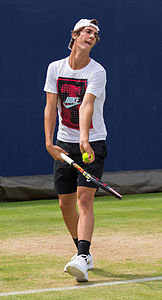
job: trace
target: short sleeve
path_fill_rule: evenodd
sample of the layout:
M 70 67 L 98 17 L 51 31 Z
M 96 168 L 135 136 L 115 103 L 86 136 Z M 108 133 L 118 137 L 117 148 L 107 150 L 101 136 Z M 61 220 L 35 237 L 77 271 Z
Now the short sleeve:
M 57 93 L 57 82 L 55 69 L 52 63 L 48 66 L 47 74 L 46 79 L 46 80 L 44 88 L 44 91 L 53 93 Z
M 99 97 L 103 92 L 105 88 L 106 84 L 106 72 L 103 68 L 103 70 L 100 70 L 92 74 L 88 80 L 88 85 L 86 91 L 86 93 L 90 93 L 96 96 L 97 97 Z

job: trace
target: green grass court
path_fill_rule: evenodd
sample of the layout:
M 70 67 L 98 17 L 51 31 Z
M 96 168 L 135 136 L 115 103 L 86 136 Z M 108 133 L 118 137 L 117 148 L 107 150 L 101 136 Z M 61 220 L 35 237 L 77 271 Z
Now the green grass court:
M 58 204 L 58 200 L 43 200 L 39 201 L 0 203 L 0 293 L 6 292 L 25 291 L 35 289 L 46 289 L 51 288 L 76 286 L 77 284 L 71 276 L 63 272 L 64 266 L 75 253 L 75 247 L 64 225 Z M 93 270 L 89 272 L 89 284 L 101 283 L 122 280 L 128 280 L 162 276 L 162 255 L 161 251 L 162 247 L 161 230 L 162 226 L 162 193 L 157 193 L 153 194 L 125 195 L 122 201 L 117 200 L 111 196 L 95 198 L 94 206 L 95 220 L 95 227 L 91 249 L 93 256 L 95 265 Z M 123 300 L 128 299 L 135 299 L 160 300 L 162 293 L 162 281 L 144 282 L 111 286 L 97 287 L 67 291 L 43 292 L 45 293 L 0 297 L 6 299 L 97 299 Z

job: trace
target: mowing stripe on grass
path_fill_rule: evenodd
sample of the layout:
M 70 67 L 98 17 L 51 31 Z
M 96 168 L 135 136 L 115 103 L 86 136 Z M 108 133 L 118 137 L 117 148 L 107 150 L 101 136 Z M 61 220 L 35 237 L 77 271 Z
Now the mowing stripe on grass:
M 117 285 L 121 284 L 138 283 L 152 281 L 162 280 L 162 276 L 160 277 L 156 277 L 137 279 L 121 281 L 107 282 L 106 282 L 99 284 L 87 284 L 75 286 L 67 287 L 52 288 L 46 289 L 41 289 L 24 291 L 10 292 L 8 292 L 0 293 L 0 296 L 7 296 L 14 295 L 27 294 L 40 293 L 49 292 L 62 291 L 66 291 L 85 288 L 99 287 Z

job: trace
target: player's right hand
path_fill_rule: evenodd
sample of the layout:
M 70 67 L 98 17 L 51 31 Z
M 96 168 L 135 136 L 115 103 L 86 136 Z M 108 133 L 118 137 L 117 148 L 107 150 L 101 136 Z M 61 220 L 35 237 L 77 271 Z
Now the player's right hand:
M 65 153 L 63 154 L 68 155 L 68 153 L 60 147 L 56 145 L 50 145 L 46 146 L 46 148 L 49 153 L 53 158 L 55 160 L 59 160 L 63 162 L 64 162 L 64 161 L 61 156 L 61 153 Z

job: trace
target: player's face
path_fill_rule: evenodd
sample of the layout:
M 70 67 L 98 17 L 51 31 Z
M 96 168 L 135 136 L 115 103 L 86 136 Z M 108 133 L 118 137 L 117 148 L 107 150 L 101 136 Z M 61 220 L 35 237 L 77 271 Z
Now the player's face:
M 81 31 L 79 36 L 75 36 L 75 44 L 82 49 L 87 49 L 89 52 L 95 44 L 97 40 L 98 34 L 97 30 L 93 27 L 92 26 L 88 26 L 86 27 Z

